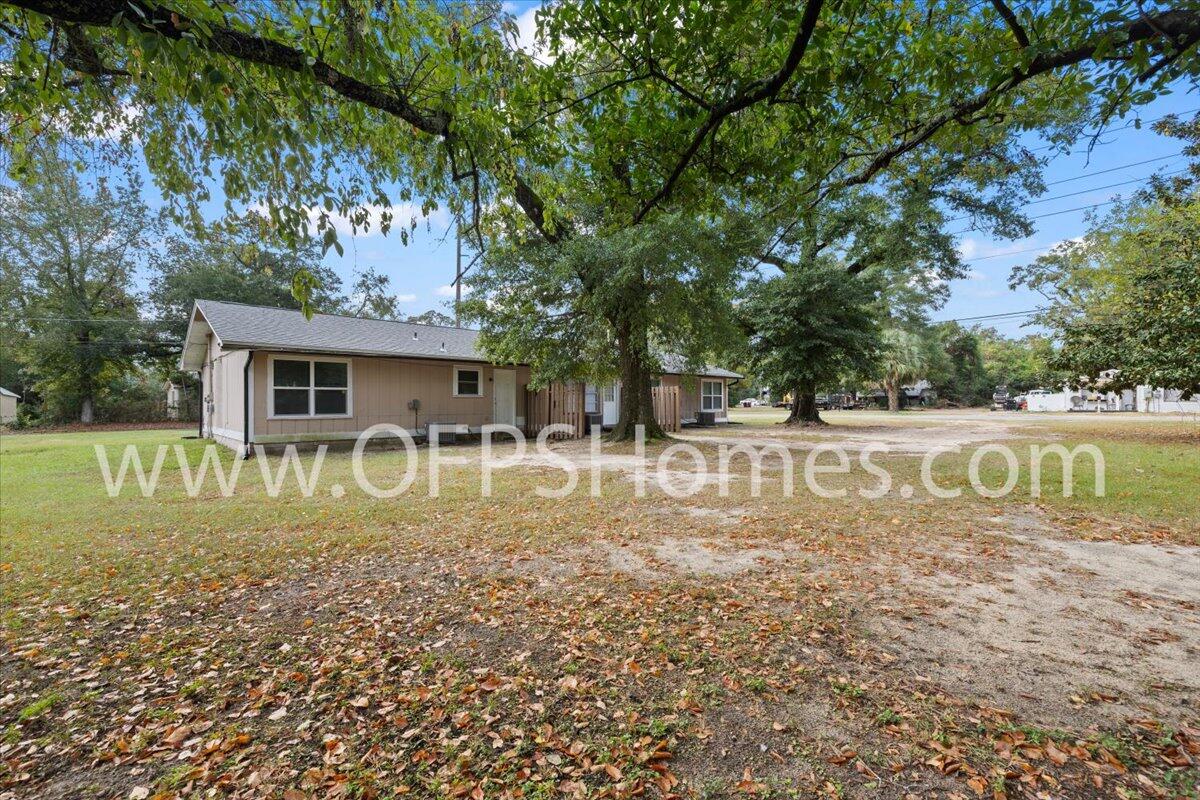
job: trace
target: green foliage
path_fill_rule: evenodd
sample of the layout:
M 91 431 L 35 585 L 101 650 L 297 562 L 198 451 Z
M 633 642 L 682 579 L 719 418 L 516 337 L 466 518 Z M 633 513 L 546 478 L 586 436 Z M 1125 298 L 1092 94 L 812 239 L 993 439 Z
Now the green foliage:
M 480 347 L 496 363 L 530 363 L 534 383 L 590 378 L 601 383 L 619 375 L 621 353 L 636 352 L 652 372 L 662 365 L 657 361 L 665 351 L 681 355 L 688 367 L 697 367 L 738 338 L 730 306 L 742 261 L 757 236 L 750 219 L 734 215 L 713 219 L 686 213 L 663 214 L 639 226 L 608 230 L 603 227 L 604 214 L 596 211 L 592 234 L 579 234 L 561 242 L 511 239 L 490 250 L 481 268 L 472 277 L 472 294 L 463 304 L 464 315 L 481 323 Z
M 62 420 L 73 418 L 91 421 L 98 396 L 108 384 L 129 373 L 145 333 L 138 317 L 133 281 L 160 223 L 141 200 L 138 181 L 132 177 L 117 187 L 102 179 L 86 188 L 72 169 L 51 153 L 42 153 L 29 167 L 36 172 L 24 186 L 0 188 L 0 201 L 6 209 L 6 224 L 0 227 L 0 269 L 4 296 L 0 305 L 10 317 L 5 321 L 10 345 L 14 345 L 38 395 L 54 398 L 50 416 Z
M 1147 12 L 1129 0 L 1103 7 L 1067 0 L 1021 10 L 1026 45 L 993 5 L 960 0 L 938 4 L 842 2 L 761 4 L 671 2 L 548 3 L 538 11 L 538 55 L 511 47 L 516 22 L 495 3 L 418 3 L 317 0 L 295 6 L 191 0 L 135 4 L 106 0 L 79 5 L 13 0 L 0 13 L 6 88 L 1 100 L 18 169 L 33 143 L 60 134 L 127 154 L 140 147 L 156 180 L 194 222 L 217 184 L 232 204 L 262 202 L 283 235 L 300 237 L 316 228 L 325 247 L 339 247 L 330 214 L 343 214 L 359 228 L 399 229 L 402 240 L 439 198 L 477 223 L 484 212 L 556 239 L 580 229 L 575 210 L 600 204 L 624 227 L 675 208 L 722 213 L 731 202 L 777 202 L 782 191 L 804 199 L 781 208 L 812 207 L 882 176 L 906 177 L 931 150 L 954 156 L 963 198 L 992 179 L 982 154 L 1009 147 L 1025 130 L 1046 129 L 1058 143 L 1072 140 L 1094 95 L 1101 98 L 1105 118 L 1152 99 L 1181 77 L 1198 75 L 1194 12 Z M 406 221 L 395 210 L 416 199 L 422 204 Z
M 315 311 L 331 313 L 341 311 L 346 300 L 339 294 L 340 280 L 332 270 L 321 264 L 319 244 L 310 239 L 301 240 L 297 246 L 280 246 L 272 242 L 270 226 L 263 217 L 253 213 L 240 217 L 230 217 L 201 229 L 194 237 L 176 231 L 152 258 L 150 283 L 147 297 L 154 317 L 162 321 L 172 341 L 183 340 L 194 300 L 204 299 L 288 308 L 301 307 L 292 293 L 292 279 L 298 272 L 307 271 L 320 283 L 309 299 Z
M 1150 187 L 1093 222 L 1084 238 L 1063 244 L 1031 264 L 1013 270 L 1012 285 L 1026 285 L 1049 297 L 1050 304 L 1039 320 L 1061 335 L 1064 345 L 1055 363 L 1077 381 L 1095 381 L 1106 369 L 1120 371 L 1108 389 L 1129 388 L 1142 384 L 1192 393 L 1200 393 L 1200 162 L 1193 162 L 1190 175 L 1155 180 Z M 1186 154 L 1200 156 L 1200 116 L 1186 123 L 1167 119 L 1164 130 L 1187 140 Z
M 988 404 L 997 385 L 1006 385 L 1011 393 L 1023 393 L 1035 388 L 1055 389 L 1068 379 L 1067 373 L 1055 367 L 1057 351 L 1051 339 L 1035 334 L 1016 339 L 1008 338 L 993 329 L 976 326 L 968 329 L 952 321 L 932 327 L 925 337 L 928 344 L 928 364 L 924 376 L 934 385 L 939 397 L 957 405 L 970 406 Z
M 921 337 L 910 331 L 900 328 L 888 328 L 883 333 L 883 353 L 879 366 L 882 384 L 887 394 L 889 410 L 897 412 L 900 408 L 900 393 L 902 385 L 919 379 L 928 366 L 927 349 Z
M 918 379 L 928 363 L 925 347 L 920 337 L 912 332 L 898 328 L 889 328 L 883 332 L 883 355 L 880 361 L 882 376 L 885 383 L 898 384 Z
M 431 309 L 419 314 L 408 316 L 404 321 L 419 324 L 446 326 L 446 327 L 455 326 L 455 322 L 454 318 L 436 310 Z
M 842 264 L 828 260 L 795 266 L 780 276 L 751 284 L 738 311 L 749 333 L 753 368 L 778 396 L 798 391 L 811 392 L 833 386 L 849 374 L 870 373 L 874 368 L 882 346 L 875 306 L 878 282 L 869 278 L 847 276 Z

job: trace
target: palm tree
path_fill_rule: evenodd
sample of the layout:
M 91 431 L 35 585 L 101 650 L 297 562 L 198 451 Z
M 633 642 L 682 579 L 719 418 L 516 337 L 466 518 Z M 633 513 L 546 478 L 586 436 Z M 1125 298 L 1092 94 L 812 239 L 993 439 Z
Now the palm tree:
M 926 354 L 919 337 L 903 329 L 893 328 L 885 330 L 883 335 L 885 348 L 882 364 L 883 370 L 883 385 L 887 395 L 889 411 L 897 413 L 900 409 L 900 392 L 903 384 L 917 379 L 927 366 Z

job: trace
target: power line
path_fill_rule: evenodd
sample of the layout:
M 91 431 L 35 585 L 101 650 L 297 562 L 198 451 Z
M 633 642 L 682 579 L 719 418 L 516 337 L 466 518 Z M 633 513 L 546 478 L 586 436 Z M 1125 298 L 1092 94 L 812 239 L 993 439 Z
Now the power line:
M 1018 318 L 1028 316 L 1046 310 L 1041 308 L 1022 311 L 1007 312 L 994 314 L 971 316 L 967 317 L 943 320 L 937 320 L 934 322 L 959 322 L 989 320 L 996 320 L 1006 318 Z
M 1033 205 L 1052 201 L 1117 187 L 1129 184 L 1142 182 L 1154 177 L 1168 177 L 1180 174 L 1189 171 L 1185 168 L 1169 172 L 1161 173 L 1155 173 L 1151 175 L 1122 181 L 1102 186 L 1092 187 L 1087 189 L 1038 200 L 1025 204 L 1027 205 Z
M 963 263 L 974 263 L 980 261 L 987 260 L 1009 256 L 1044 251 L 1050 249 L 1056 245 L 1045 246 L 1014 251 L 1004 252 L 976 258 L 963 260 Z
M 1129 179 L 1105 185 L 1039 199 L 1026 203 L 1025 206 L 1030 206 L 1090 193 L 1125 185 L 1146 181 L 1154 177 L 1169 177 L 1189 171 L 1185 168 L 1165 173 L 1155 173 L 1147 176 Z M 970 218 L 970 215 L 948 219 L 947 222 L 959 221 Z
M 1103 202 L 1066 209 L 1028 217 L 1029 220 L 1036 220 L 1075 212 L 1103 207 L 1119 202 L 1119 198 Z M 975 228 L 969 228 L 954 232 L 948 235 L 955 236 L 968 233 L 977 230 Z
M 1131 163 L 1069 178 L 1062 179 L 1045 184 L 1047 187 L 1075 181 L 1121 170 L 1178 157 L 1183 153 L 1181 152 L 1173 154 Z
M 1200 107 L 1186 111 L 1169 113 L 1147 120 L 1135 119 L 1122 126 L 1097 132 L 1094 136 L 1102 136 L 1142 126 L 1149 125 L 1170 117 L 1186 117 L 1200 111 Z M 1059 146 L 1054 144 L 1049 144 L 1030 149 L 1034 152 L 1051 149 Z M 1089 150 L 1073 151 L 1067 154 L 1085 154 L 1091 151 Z M 1114 142 L 1097 142 L 1095 146 L 1103 146 Z

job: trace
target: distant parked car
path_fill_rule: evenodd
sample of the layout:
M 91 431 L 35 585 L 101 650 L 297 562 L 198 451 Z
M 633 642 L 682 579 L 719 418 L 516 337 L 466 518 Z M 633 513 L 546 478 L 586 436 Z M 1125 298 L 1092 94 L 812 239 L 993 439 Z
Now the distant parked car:
M 754 398 L 746 398 L 741 400 L 739 404 L 740 407 L 747 408 L 756 407 L 760 405 L 759 401 Z
M 997 387 L 992 396 L 992 403 L 991 410 L 995 411 L 1012 410 L 1017 410 L 1019 405 L 1015 397 L 1009 394 L 1007 386 L 1002 385 Z

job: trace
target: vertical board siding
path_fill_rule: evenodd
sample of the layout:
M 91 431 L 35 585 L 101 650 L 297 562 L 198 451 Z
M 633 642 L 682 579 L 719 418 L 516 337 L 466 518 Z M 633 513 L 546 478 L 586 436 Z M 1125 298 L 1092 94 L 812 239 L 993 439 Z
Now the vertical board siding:
M 254 431 L 256 436 L 270 435 L 337 434 L 361 432 L 377 424 L 385 423 L 424 432 L 429 423 L 466 425 L 475 430 L 493 421 L 493 401 L 492 366 L 478 363 L 378 357 L 351 357 L 351 416 L 336 418 L 306 418 L 268 419 L 269 356 L 321 359 L 321 354 L 270 353 L 258 350 L 254 362 Z M 454 366 L 480 369 L 482 397 L 455 397 L 453 393 Z M 523 392 L 516 391 L 516 414 L 519 423 L 526 413 Z M 528 367 L 516 367 L 518 387 L 528 382 Z M 413 399 L 420 401 L 420 409 L 414 412 L 407 407 Z

